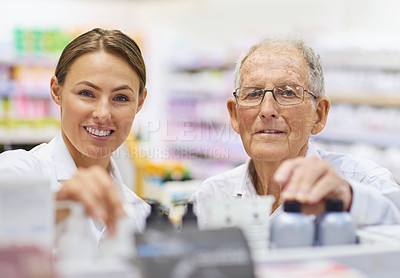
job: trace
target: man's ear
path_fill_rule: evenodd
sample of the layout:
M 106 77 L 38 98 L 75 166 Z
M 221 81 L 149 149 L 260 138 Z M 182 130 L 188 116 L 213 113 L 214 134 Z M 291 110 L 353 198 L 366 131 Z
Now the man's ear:
M 51 90 L 51 94 L 52 98 L 56 104 L 60 105 L 61 107 L 61 90 L 60 86 L 58 82 L 58 78 L 55 76 L 54 75 L 51 79 L 51 87 L 50 85 Z
M 227 101 L 227 108 L 229 112 L 230 116 L 231 125 L 235 132 L 239 133 L 239 125 L 237 113 L 237 107 L 236 102 L 234 98 L 229 98 Z
M 148 89 L 144 88 L 142 95 L 139 95 L 139 99 L 138 106 L 136 110 L 136 114 L 142 109 L 144 102 L 147 96 L 147 90 Z
M 313 135 L 317 134 L 323 130 L 326 124 L 330 107 L 330 100 L 326 97 L 322 97 L 317 99 L 316 107 L 316 111 L 317 117 L 314 125 L 311 131 Z

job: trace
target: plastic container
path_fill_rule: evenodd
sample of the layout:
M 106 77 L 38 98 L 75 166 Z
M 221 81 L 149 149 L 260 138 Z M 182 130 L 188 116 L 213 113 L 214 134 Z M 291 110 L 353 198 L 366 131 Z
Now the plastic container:
M 101 257 L 105 258 L 126 259 L 132 259 L 134 255 L 135 245 L 134 230 L 133 226 L 132 219 L 127 217 L 123 217 L 117 221 L 116 226 L 116 233 L 113 235 L 108 235 L 100 241 L 99 248 Z
M 85 215 L 85 211 L 83 205 L 77 202 L 69 201 L 63 201 L 58 204 L 59 208 L 70 208 L 70 214 L 64 224 L 64 232 L 60 238 L 57 246 L 58 258 L 62 260 L 82 261 L 94 259 L 97 251 L 97 241 L 90 227 L 89 218 Z
M 348 212 L 343 211 L 343 204 L 342 200 L 333 199 L 329 199 L 326 203 L 326 212 L 320 215 L 317 220 L 318 226 L 318 234 L 317 234 L 319 245 L 333 245 L 352 244 L 356 243 L 356 229 L 355 224 L 351 216 Z
M 301 203 L 294 201 L 286 201 L 284 204 L 284 212 L 271 222 L 271 233 L 270 237 L 271 243 L 271 247 L 281 248 L 302 247 L 312 246 L 314 244 L 315 232 L 315 225 L 312 216 L 301 213 Z

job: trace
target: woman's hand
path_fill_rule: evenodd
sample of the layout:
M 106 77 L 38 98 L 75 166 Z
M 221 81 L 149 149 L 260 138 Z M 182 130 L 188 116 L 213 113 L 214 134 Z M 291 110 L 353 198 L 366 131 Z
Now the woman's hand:
M 317 214 L 325 211 L 325 200 L 331 198 L 342 200 L 346 211 L 350 210 L 352 199 L 352 190 L 350 185 L 347 181 L 340 177 L 333 167 L 328 161 L 322 160 L 316 157 L 310 157 L 306 158 L 301 157 L 288 160 L 282 163 L 274 175 L 274 179 L 277 184 L 281 186 L 281 200 L 296 200 L 303 203 L 303 212 L 310 214 Z
M 79 168 L 76 174 L 69 180 L 63 181 L 61 189 L 57 192 L 56 199 L 59 200 L 70 200 L 80 202 L 84 207 L 87 215 L 106 224 L 109 231 L 112 235 L 114 233 L 115 229 L 116 220 L 125 214 L 124 211 L 121 197 L 109 173 L 99 166 L 94 166 L 87 168 Z M 56 217 L 58 221 L 64 217 L 65 217 L 65 211 L 58 209 Z

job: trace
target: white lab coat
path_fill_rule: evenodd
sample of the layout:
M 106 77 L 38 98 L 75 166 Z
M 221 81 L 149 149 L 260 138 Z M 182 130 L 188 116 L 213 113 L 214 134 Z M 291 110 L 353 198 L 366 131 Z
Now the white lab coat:
M 315 156 L 330 162 L 338 173 L 352 186 L 353 196 L 350 212 L 353 217 L 355 222 L 359 225 L 392 224 L 400 224 L 400 186 L 395 182 L 391 173 L 385 168 L 379 166 L 370 160 L 345 154 L 326 152 L 316 149 L 310 142 L 306 156 Z M 245 163 L 229 171 L 211 177 L 204 181 L 192 197 L 198 218 L 200 228 L 207 228 L 208 211 L 207 202 L 212 199 L 223 201 L 239 197 L 244 198 L 253 198 L 258 196 L 250 178 L 248 170 L 250 159 Z M 282 205 L 271 214 L 271 220 L 282 213 Z
M 10 175 L 22 176 L 28 179 L 32 176 L 41 176 L 50 179 L 50 184 L 52 192 L 57 192 L 61 187 L 61 182 L 70 178 L 76 173 L 77 169 L 76 165 L 72 157 L 67 148 L 60 132 L 59 134 L 48 143 L 40 144 L 29 151 L 21 150 L 17 150 L 7 151 L 0 154 L 0 172 Z M 120 173 L 113 159 L 111 157 L 111 175 L 126 205 L 130 206 L 133 216 L 135 231 L 143 231 L 145 226 L 145 220 L 150 211 L 150 206 L 140 198 L 123 183 Z M 104 227 L 91 221 L 92 232 L 98 241 L 101 237 Z M 62 229 L 57 228 L 58 233 L 62 233 Z M 63 235 L 58 234 L 57 238 Z

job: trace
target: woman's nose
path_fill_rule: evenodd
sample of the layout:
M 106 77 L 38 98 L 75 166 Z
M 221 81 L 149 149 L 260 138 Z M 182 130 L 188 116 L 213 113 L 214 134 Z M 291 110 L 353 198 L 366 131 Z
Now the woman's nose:
M 111 117 L 111 109 L 109 101 L 104 99 L 100 99 L 96 104 L 93 113 L 94 118 L 104 121 L 109 120 Z

